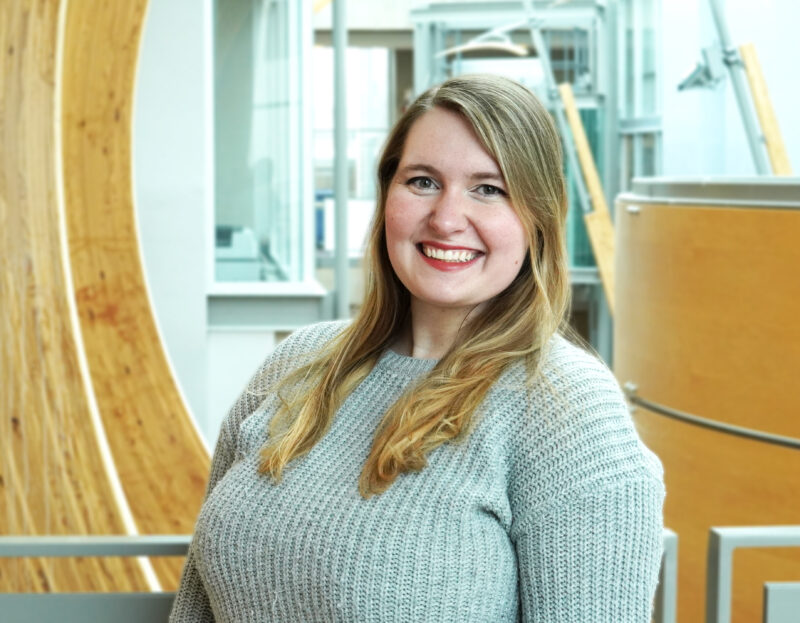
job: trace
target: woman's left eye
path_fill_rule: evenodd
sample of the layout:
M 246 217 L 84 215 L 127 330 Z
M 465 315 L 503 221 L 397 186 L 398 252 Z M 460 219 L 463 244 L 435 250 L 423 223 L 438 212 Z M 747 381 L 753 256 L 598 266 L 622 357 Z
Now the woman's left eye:
M 507 195 L 505 191 L 500 188 L 493 185 L 487 184 L 480 184 L 475 190 L 481 195 L 485 197 L 503 197 Z

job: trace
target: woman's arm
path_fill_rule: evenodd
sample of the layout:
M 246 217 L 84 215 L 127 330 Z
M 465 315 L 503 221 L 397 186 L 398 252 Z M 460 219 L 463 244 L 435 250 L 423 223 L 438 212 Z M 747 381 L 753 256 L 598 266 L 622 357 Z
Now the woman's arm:
M 515 543 L 518 558 L 522 620 L 546 623 L 649 623 L 662 553 L 662 486 L 656 479 L 644 478 L 577 494 L 571 499 L 561 500 L 541 512 L 535 521 L 521 528 Z
M 213 623 L 214 618 L 208 597 L 196 566 L 194 548 L 192 544 L 185 562 L 178 592 L 169 619 L 170 623 Z M 214 451 L 206 497 L 228 470 L 233 463 L 235 456 L 235 443 L 230 434 L 230 420 L 236 419 L 235 415 L 248 407 L 249 396 L 246 391 L 237 401 L 224 422 Z
M 529 408 L 513 441 L 509 493 L 513 516 L 511 535 L 517 553 L 522 621 L 544 623 L 649 623 L 662 553 L 664 478 L 658 459 L 641 443 L 616 380 L 602 363 L 580 349 L 562 341 L 556 344 L 539 380 L 529 392 Z

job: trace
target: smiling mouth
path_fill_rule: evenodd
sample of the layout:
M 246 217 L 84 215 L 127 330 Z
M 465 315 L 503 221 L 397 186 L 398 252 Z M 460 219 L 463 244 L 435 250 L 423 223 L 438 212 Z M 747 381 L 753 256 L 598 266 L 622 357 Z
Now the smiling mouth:
M 418 246 L 424 255 L 430 258 L 445 262 L 460 263 L 465 263 L 471 261 L 480 255 L 480 252 L 471 250 L 459 249 L 443 249 L 422 244 Z

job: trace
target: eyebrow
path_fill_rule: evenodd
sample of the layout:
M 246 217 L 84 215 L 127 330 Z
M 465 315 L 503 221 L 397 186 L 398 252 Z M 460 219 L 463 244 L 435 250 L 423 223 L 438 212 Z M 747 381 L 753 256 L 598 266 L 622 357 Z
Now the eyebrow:
M 406 173 L 412 171 L 421 171 L 426 172 L 438 177 L 441 177 L 441 173 L 437 168 L 427 164 L 419 163 L 411 163 L 398 170 L 398 173 Z M 473 181 L 482 180 L 489 180 L 505 184 L 505 180 L 502 175 L 492 171 L 486 172 L 477 172 L 470 174 L 469 179 Z

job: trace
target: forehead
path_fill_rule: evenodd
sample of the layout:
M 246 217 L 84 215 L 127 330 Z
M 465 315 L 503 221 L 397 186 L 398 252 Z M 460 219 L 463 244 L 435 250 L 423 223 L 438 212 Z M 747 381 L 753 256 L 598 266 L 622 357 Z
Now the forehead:
M 470 124 L 463 116 L 453 111 L 438 106 L 422 114 L 412 125 L 406 138 L 401 158 L 401 166 L 416 163 L 427 164 L 438 168 L 446 166 L 462 169 L 475 169 L 500 173 L 500 169 L 495 160 L 484 147 Z

